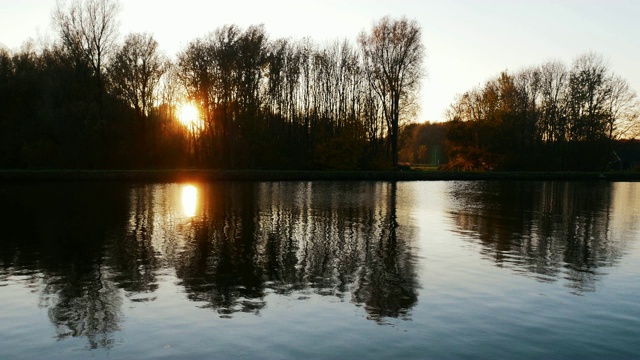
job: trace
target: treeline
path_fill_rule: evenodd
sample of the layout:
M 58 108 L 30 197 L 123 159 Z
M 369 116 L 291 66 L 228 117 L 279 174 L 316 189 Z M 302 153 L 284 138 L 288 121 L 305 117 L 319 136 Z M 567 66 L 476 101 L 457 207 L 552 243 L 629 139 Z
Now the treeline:
M 406 107 L 419 78 L 422 52 L 417 25 L 406 20 L 392 21 L 386 18 L 377 24 L 373 31 L 382 30 L 399 35 L 402 39 L 387 39 L 383 41 L 406 42 L 394 44 L 379 43 L 378 35 L 361 34 L 358 48 L 346 40 L 321 47 L 308 40 L 296 41 L 284 39 L 269 41 L 263 27 L 255 26 L 243 30 L 235 26 L 225 26 L 206 37 L 191 42 L 185 51 L 178 55 L 177 76 L 184 85 L 188 98 L 196 100 L 201 110 L 204 123 L 197 140 L 196 158 L 207 163 L 219 164 L 225 167 L 303 167 L 344 168 L 389 167 L 393 165 L 394 139 L 398 133 L 398 117 Z M 385 48 L 395 51 L 414 52 L 415 59 L 400 58 L 400 54 L 385 55 Z M 398 74 L 388 74 L 376 67 L 388 67 Z
M 0 50 L 0 168 L 127 168 L 194 167 L 209 168 L 370 169 L 398 167 L 399 122 L 415 115 L 414 99 L 421 78 L 424 53 L 420 28 L 414 20 L 384 18 L 360 34 L 355 44 L 347 40 L 321 46 L 309 40 L 270 39 L 263 26 L 241 27 L 226 25 L 201 38 L 193 40 L 172 61 L 159 51 L 159 45 L 150 34 L 128 34 L 121 43 L 117 37 L 117 18 L 121 6 L 116 0 L 77 0 L 67 4 L 59 2 L 53 12 L 54 27 L 59 37 L 55 42 L 38 47 L 28 43 L 18 51 Z M 179 123 L 179 107 L 186 103 L 193 103 L 199 111 L 199 119 L 189 127 Z
M 640 106 L 636 94 L 624 79 L 614 74 L 607 66 L 601 56 L 591 53 L 587 53 L 577 58 L 569 69 L 565 64 L 555 61 L 513 73 L 505 71 L 482 86 L 471 90 L 459 96 L 449 110 L 446 139 L 449 162 L 443 169 L 450 170 L 600 170 L 619 167 L 620 159 L 615 150 L 619 151 L 623 141 L 638 137 Z
M 353 42 L 346 40 L 320 46 L 309 39 L 270 39 L 263 26 L 223 26 L 203 37 L 191 41 L 170 61 L 151 34 L 131 33 L 119 41 L 117 23 L 120 5 L 116 0 L 74 0 L 70 3 L 58 2 L 52 16 L 58 39 L 48 44 L 25 43 L 18 52 L 0 48 L 0 168 L 175 168 L 188 167 L 222 169 L 398 169 L 399 162 L 437 166 L 445 170 L 599 170 L 623 165 L 621 141 L 637 137 L 640 108 L 637 97 L 626 81 L 613 73 L 598 54 L 584 54 L 569 67 L 557 61 L 515 72 L 506 71 L 483 85 L 463 94 L 451 105 L 446 123 L 400 125 L 413 121 L 417 112 L 416 98 L 422 76 L 425 49 L 421 42 L 421 29 L 414 20 L 382 18 Z M 189 102 L 200 112 L 195 122 L 184 124 L 179 109 Z

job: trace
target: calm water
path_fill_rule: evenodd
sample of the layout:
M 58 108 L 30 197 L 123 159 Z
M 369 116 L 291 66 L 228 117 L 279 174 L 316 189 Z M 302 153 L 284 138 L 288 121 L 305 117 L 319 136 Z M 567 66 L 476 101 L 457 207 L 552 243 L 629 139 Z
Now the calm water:
M 0 359 L 170 358 L 285 358 L 532 359 L 631 359 L 640 352 L 640 183 L 492 182 L 412 182 L 408 183 L 292 182 L 284 183 L 132 184 L 71 183 L 0 185 Z

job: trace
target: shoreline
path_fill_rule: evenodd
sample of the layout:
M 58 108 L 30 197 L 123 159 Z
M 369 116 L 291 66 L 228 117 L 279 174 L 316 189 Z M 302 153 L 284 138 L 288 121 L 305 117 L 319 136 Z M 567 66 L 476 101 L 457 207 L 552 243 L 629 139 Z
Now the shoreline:
M 173 169 L 169 170 L 0 170 L 0 182 L 92 181 L 172 182 L 195 181 L 442 181 L 475 180 L 502 181 L 510 180 L 521 181 L 640 181 L 640 172 L 450 172 L 428 171 L 302 171 L 266 170 L 214 170 Z

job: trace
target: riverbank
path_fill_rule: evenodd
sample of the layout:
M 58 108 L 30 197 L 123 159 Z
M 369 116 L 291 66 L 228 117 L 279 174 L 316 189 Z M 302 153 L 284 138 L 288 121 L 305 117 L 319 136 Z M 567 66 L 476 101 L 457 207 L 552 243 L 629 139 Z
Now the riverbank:
M 432 181 L 455 180 L 527 180 L 538 181 L 545 180 L 568 181 L 640 181 L 640 172 L 449 172 L 427 171 L 271 171 L 245 170 L 208 170 L 174 169 L 172 170 L 0 170 L 0 182 L 56 181 L 125 181 L 158 182 L 205 181 L 384 181 Z

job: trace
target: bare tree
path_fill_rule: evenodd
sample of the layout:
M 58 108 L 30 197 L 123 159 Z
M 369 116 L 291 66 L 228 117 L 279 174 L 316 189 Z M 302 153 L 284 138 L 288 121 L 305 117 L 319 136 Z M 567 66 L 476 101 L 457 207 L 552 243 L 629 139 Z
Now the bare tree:
M 74 0 L 68 4 L 62 0 L 58 0 L 53 13 L 53 23 L 61 38 L 64 47 L 72 56 L 76 62 L 76 66 L 85 65 L 90 67 L 97 82 L 97 93 L 98 105 L 102 109 L 102 96 L 104 92 L 104 81 L 103 76 L 106 60 L 114 52 L 118 30 L 118 24 L 117 17 L 121 8 L 118 0 Z
M 567 141 L 567 117 L 565 111 L 565 103 L 567 95 L 568 79 L 569 76 L 565 65 L 558 61 L 551 61 L 542 65 L 540 69 L 541 73 L 541 112 L 539 121 L 541 140 L 549 144 Z
M 148 116 L 152 106 L 156 100 L 156 91 L 161 78 L 168 66 L 168 62 L 158 50 L 158 42 L 149 34 L 141 34 L 137 33 L 128 35 L 123 46 L 117 51 L 109 68 L 109 72 L 113 88 L 116 94 L 134 108 L 139 118 L 144 122 Z
M 158 122 L 151 119 L 150 114 L 152 109 L 159 104 L 159 85 L 162 77 L 168 67 L 168 62 L 158 49 L 158 44 L 150 34 L 129 34 L 126 38 L 123 46 L 118 49 L 108 69 L 112 87 L 112 92 L 134 109 L 138 120 L 136 126 L 141 138 L 140 144 L 149 155 L 155 156 L 158 141 Z
M 208 147 L 203 142 L 208 139 L 212 139 L 219 134 L 219 126 L 215 123 L 214 118 L 217 103 L 219 98 L 214 91 L 216 75 L 212 53 L 209 42 L 205 39 L 200 38 L 190 42 L 185 50 L 178 55 L 175 73 L 184 90 L 187 99 L 195 102 L 198 106 L 204 125 L 199 134 L 199 141 L 194 142 L 194 151 L 195 161 L 198 162 L 202 154 Z M 210 146 L 214 147 L 220 144 L 210 140 Z M 215 151 L 215 154 L 220 154 L 222 151 Z
M 181 85 L 177 65 L 170 61 L 165 62 L 165 71 L 160 81 L 158 90 L 159 94 L 159 98 L 162 109 L 161 113 L 164 118 L 174 118 L 177 103 L 180 98 L 186 98 L 186 95 L 182 94 L 184 91 Z
M 393 20 L 388 17 L 385 17 L 373 25 L 370 33 L 362 32 L 358 38 L 362 49 L 365 67 L 368 71 L 369 84 L 373 88 L 382 104 L 382 108 L 388 131 L 387 135 L 391 146 L 391 155 L 394 168 L 398 167 L 398 143 L 399 121 L 401 109 L 405 104 L 405 99 L 410 99 L 412 94 L 417 91 L 424 73 L 422 68 L 425 50 L 421 40 L 421 29 L 415 20 L 408 20 L 404 18 Z
M 610 75 L 609 69 L 601 56 L 594 53 L 589 53 L 579 56 L 574 62 L 569 77 L 569 91 L 570 95 L 569 108 L 570 132 L 573 140 L 577 140 L 591 142 L 595 141 L 605 133 L 606 121 L 606 99 L 610 97 L 610 89 L 607 85 L 607 80 Z
M 611 140 L 617 140 L 623 138 L 635 138 L 638 136 L 640 117 L 640 103 L 634 90 L 630 88 L 626 80 L 615 75 L 607 79 L 607 84 L 609 96 L 606 102 L 606 111 L 607 115 L 606 124 L 607 137 Z

